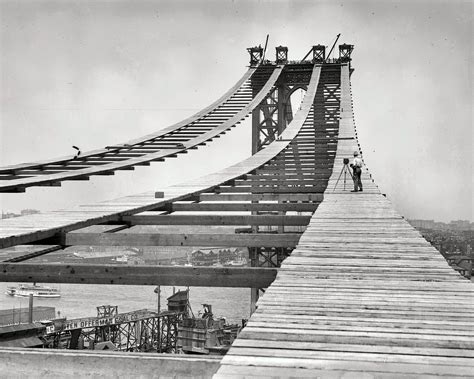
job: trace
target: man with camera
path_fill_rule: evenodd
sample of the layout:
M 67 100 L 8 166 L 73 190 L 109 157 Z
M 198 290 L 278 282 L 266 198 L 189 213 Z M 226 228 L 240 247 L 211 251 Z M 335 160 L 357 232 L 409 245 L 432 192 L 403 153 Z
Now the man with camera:
M 361 175 L 362 171 L 361 169 L 363 165 L 362 159 L 357 156 L 359 155 L 358 151 L 354 151 L 354 157 L 353 161 L 350 165 L 350 166 L 353 170 L 353 174 L 354 188 L 353 192 L 363 191 L 361 179 Z

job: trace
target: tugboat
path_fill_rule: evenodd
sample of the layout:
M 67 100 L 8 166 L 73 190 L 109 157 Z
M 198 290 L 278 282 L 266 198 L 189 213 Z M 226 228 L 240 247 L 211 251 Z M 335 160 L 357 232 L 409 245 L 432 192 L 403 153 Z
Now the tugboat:
M 178 346 L 186 354 L 224 355 L 229 349 L 232 343 L 242 328 L 242 326 L 235 324 L 227 324 L 225 318 L 214 318 L 212 311 L 212 306 L 209 304 L 203 304 L 203 310 L 201 316 L 195 318 L 189 305 L 189 291 L 179 291 L 168 298 L 168 309 L 176 309 L 174 308 L 188 309 L 192 312 L 190 316 L 188 311 L 178 325 Z
M 32 293 L 33 297 L 44 298 L 59 298 L 61 295 L 59 289 L 45 286 L 38 285 L 36 283 L 32 284 L 20 284 L 16 287 L 12 286 L 7 287 L 6 292 L 7 295 L 19 297 L 29 297 Z

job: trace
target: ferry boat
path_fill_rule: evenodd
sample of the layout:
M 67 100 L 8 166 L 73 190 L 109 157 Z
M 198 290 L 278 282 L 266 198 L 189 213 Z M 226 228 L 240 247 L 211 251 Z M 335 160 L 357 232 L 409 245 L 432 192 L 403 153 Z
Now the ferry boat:
M 46 298 L 59 298 L 61 295 L 59 289 L 45 286 L 38 285 L 36 283 L 32 284 L 20 284 L 14 288 L 13 286 L 7 287 L 6 294 L 11 296 L 22 297 L 29 297 L 32 293 L 33 297 Z

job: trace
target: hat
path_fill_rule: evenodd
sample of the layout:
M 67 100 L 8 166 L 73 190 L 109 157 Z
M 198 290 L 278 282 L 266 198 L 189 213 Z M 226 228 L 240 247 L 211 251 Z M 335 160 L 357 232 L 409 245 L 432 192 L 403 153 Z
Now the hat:
M 358 151 L 354 151 L 354 154 L 352 155 L 357 156 L 359 155 L 359 152 Z

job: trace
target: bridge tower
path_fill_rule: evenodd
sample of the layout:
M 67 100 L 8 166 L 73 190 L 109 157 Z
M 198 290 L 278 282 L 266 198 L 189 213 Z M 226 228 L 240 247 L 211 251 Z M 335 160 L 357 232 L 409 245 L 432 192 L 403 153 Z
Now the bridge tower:
M 256 153 L 275 140 L 283 132 L 286 127 L 293 119 L 293 111 L 291 103 L 291 95 L 300 88 L 305 90 L 309 81 L 310 70 L 306 72 L 297 70 L 296 66 L 292 69 L 287 69 L 277 82 L 274 88 L 252 113 L 252 154 Z M 264 57 L 263 52 L 260 47 L 255 47 L 247 49 L 250 54 L 250 66 L 256 66 L 260 64 L 260 75 L 255 75 L 252 79 L 252 88 L 254 97 L 262 87 L 262 79 L 265 79 L 265 71 L 271 72 L 275 65 L 288 65 L 288 48 L 284 46 L 277 46 L 275 49 L 275 62 L 264 61 Z
M 254 97 L 262 87 L 262 82 L 266 81 L 276 65 L 286 65 L 284 70 L 273 88 L 252 113 L 252 154 L 255 154 L 277 139 L 293 119 L 291 96 L 299 89 L 306 91 L 309 84 L 314 63 L 324 63 L 325 57 L 325 45 L 317 45 L 312 47 L 313 57 L 312 61 L 290 62 L 288 58 L 288 47 L 279 45 L 275 49 L 275 62 L 266 61 L 260 47 L 256 47 L 247 49 L 250 54 L 250 66 L 258 66 L 258 73 L 252 77 L 252 91 Z M 292 249 L 279 247 L 253 247 L 248 249 L 252 267 L 280 267 L 282 261 L 291 253 Z M 253 288 L 251 292 L 251 312 L 255 311 L 255 305 L 260 293 L 265 290 Z M 285 233 L 283 225 L 276 230 L 267 230 L 262 227 L 254 226 L 251 233 L 266 233 L 270 232 Z M 257 215 L 268 215 L 272 212 L 257 211 L 252 214 Z M 278 215 L 284 216 L 286 212 L 280 211 Z M 288 202 L 281 199 L 281 203 Z M 253 204 L 259 201 L 252 201 Z

